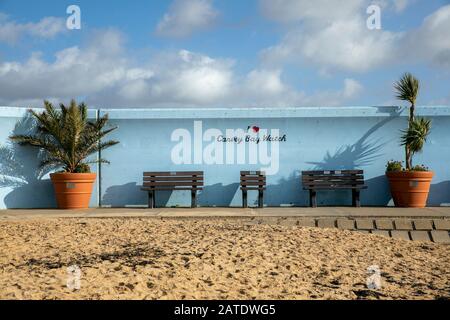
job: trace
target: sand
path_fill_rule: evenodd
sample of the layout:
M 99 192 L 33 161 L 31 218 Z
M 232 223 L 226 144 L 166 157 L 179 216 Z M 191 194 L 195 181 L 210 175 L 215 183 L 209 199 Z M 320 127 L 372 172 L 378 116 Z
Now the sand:
M 113 218 L 109 219 L 82 218 L 0 221 L 0 299 L 450 299 L 450 246 L 392 239 L 380 236 L 340 230 L 261 225 L 251 225 L 248 220 L 200 219 Z M 367 289 L 367 267 L 378 264 L 381 274 L 381 289 Z M 76 265 L 81 269 L 80 289 L 67 288 L 69 266 Z

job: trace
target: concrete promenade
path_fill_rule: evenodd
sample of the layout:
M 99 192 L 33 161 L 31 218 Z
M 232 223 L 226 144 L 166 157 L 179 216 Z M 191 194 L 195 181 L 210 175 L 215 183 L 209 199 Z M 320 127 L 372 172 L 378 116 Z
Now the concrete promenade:
M 156 209 L 134 208 L 104 208 L 80 210 L 57 210 L 53 209 L 19 210 L 0 210 L 0 221 L 14 221 L 35 220 L 57 218 L 134 218 L 181 219 L 215 219 L 220 218 L 229 219 L 239 223 L 249 225 L 260 224 L 305 227 L 338 228 L 344 230 L 351 230 L 406 240 L 423 241 L 430 241 L 450 244 L 450 207 L 432 207 L 421 209 L 404 208 L 376 207 L 351 208 L 346 207 L 322 207 L 318 208 L 269 208 L 259 209 L 249 208 L 245 209 L 239 208 L 160 208 Z
M 81 210 L 34 209 L 18 209 L 0 210 L 0 219 L 48 218 L 81 217 L 93 217 L 97 218 L 118 217 L 309 217 L 313 218 L 328 217 L 344 217 L 348 218 L 365 217 L 381 217 L 394 218 L 398 217 L 423 218 L 446 218 L 450 219 L 450 207 L 429 207 L 421 209 L 407 208 L 381 207 L 364 207 L 360 208 L 346 207 L 320 207 L 316 208 L 294 207 L 266 207 L 262 209 L 254 208 L 246 208 L 246 209 L 234 207 L 225 208 L 219 207 L 200 207 L 195 209 L 187 208 L 158 208 L 154 209 L 140 208 L 93 208 Z

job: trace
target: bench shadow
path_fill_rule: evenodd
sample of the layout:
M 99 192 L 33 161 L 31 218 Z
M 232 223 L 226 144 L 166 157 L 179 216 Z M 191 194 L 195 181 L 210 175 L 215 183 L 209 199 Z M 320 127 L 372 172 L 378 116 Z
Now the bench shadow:
M 276 184 L 266 186 L 268 187 L 264 195 L 264 201 L 267 206 L 272 207 L 277 207 L 282 205 L 291 206 L 305 206 L 309 205 L 309 198 L 307 194 L 303 192 L 301 182 L 301 172 L 298 170 L 293 172 L 286 178 L 282 178 L 278 180 Z M 289 192 L 285 191 L 289 190 Z
M 220 183 L 208 186 L 204 186 L 203 190 L 199 192 L 198 197 L 198 201 L 199 205 L 204 206 L 213 206 L 226 207 L 231 206 L 234 198 L 237 192 L 240 192 L 239 188 L 240 184 L 238 183 L 233 183 L 228 185 L 224 185 Z
M 135 182 L 131 182 L 121 185 L 111 186 L 106 189 L 101 202 L 102 206 L 110 206 L 114 208 L 117 208 L 129 206 L 148 206 L 148 192 L 141 190 L 141 185 L 139 185 Z M 169 201 L 172 191 L 156 191 L 156 203 L 157 207 L 166 207 Z
M 366 189 L 361 191 L 361 202 L 369 206 L 387 206 L 391 200 L 391 196 L 389 184 L 387 177 L 386 178 L 385 174 L 379 176 L 368 179 L 365 180 L 365 184 L 369 187 Z M 376 192 L 370 192 L 370 190 L 376 190 Z
M 430 190 L 428 201 L 428 205 L 439 206 L 444 204 L 448 205 L 450 202 L 450 181 L 444 181 L 439 183 L 433 184 L 431 185 Z
M 24 147 L 10 141 L 6 145 L 0 146 L 0 188 L 13 189 L 4 197 L 4 203 L 7 208 L 52 208 L 56 207 L 56 203 L 53 193 L 53 187 L 49 178 L 43 178 L 50 172 L 52 168 L 44 170 L 39 167 L 41 156 L 40 151 L 36 148 L 32 148 Z M 37 123 L 27 114 L 18 121 L 15 126 L 10 135 L 23 134 L 33 134 Z

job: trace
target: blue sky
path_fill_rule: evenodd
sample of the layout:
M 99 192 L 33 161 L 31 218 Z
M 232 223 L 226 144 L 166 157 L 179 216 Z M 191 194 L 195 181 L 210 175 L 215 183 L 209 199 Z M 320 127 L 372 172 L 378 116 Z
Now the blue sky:
M 414 74 L 423 82 L 418 104 L 429 105 L 450 105 L 450 2 L 442 0 L 348 0 L 344 1 L 308 0 L 238 0 L 97 1 L 44 1 L 0 0 L 0 105 L 39 106 L 43 100 L 64 101 L 74 98 L 85 100 L 91 106 L 112 107 L 249 107 L 385 105 L 397 104 L 391 85 L 407 70 Z M 68 5 L 78 5 L 81 11 L 81 30 L 69 30 L 66 26 Z M 381 29 L 372 31 L 365 25 L 369 15 L 366 11 L 371 4 L 380 7 Z

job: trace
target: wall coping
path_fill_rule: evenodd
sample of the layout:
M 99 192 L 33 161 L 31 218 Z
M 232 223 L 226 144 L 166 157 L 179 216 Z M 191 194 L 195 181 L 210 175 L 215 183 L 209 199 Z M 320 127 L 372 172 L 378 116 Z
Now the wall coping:
M 268 107 L 266 108 L 155 108 L 137 109 L 133 108 L 127 109 L 90 109 L 89 114 L 94 118 L 98 111 L 101 115 L 107 113 L 111 119 L 187 119 L 244 118 L 329 118 L 352 117 L 378 117 L 407 116 L 409 111 L 406 107 L 388 106 L 356 106 L 354 107 L 301 107 L 279 108 Z M 450 116 L 450 106 L 417 106 L 417 115 L 422 116 Z M 16 107 L 0 106 L 0 117 L 22 117 L 28 108 Z M 39 107 L 35 110 L 42 110 Z
M 31 108 L 19 107 L 0 106 L 0 119 L 1 117 L 10 118 L 20 118 L 26 115 L 27 111 Z M 88 112 L 88 116 L 91 118 L 95 118 L 99 110 L 95 109 L 89 109 Z M 43 111 L 45 109 L 41 108 L 33 108 L 33 110 L 39 111 Z

